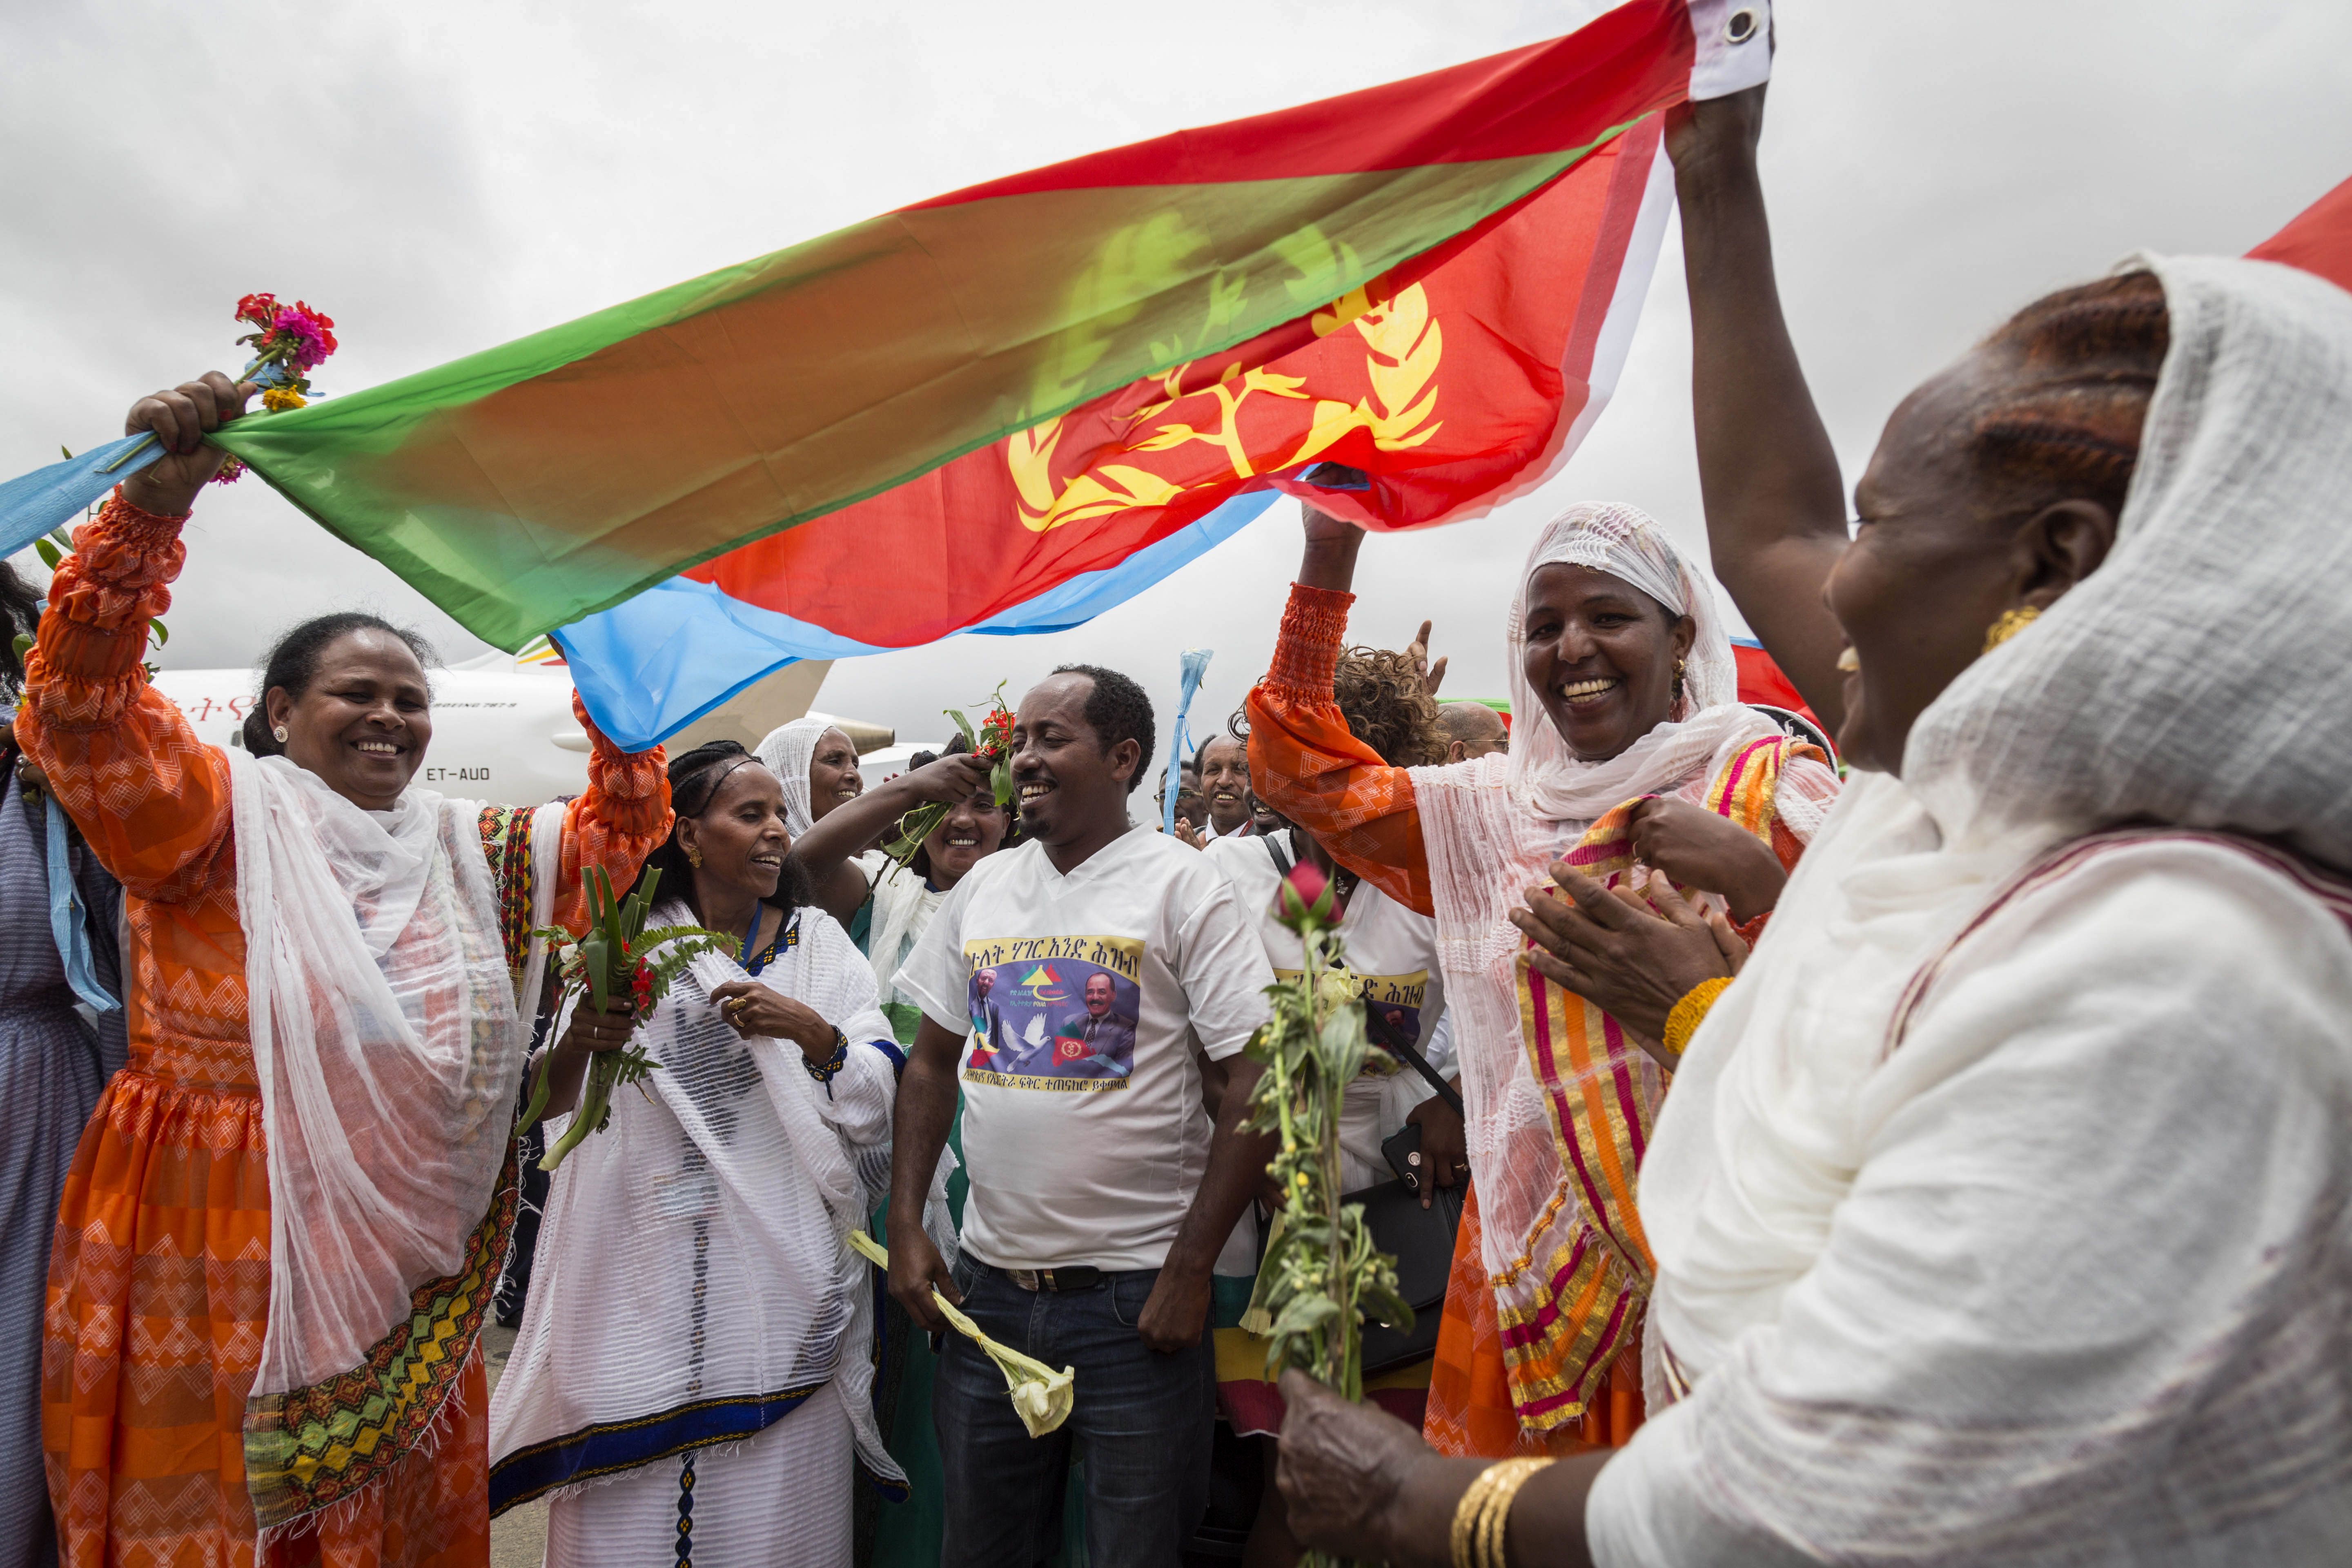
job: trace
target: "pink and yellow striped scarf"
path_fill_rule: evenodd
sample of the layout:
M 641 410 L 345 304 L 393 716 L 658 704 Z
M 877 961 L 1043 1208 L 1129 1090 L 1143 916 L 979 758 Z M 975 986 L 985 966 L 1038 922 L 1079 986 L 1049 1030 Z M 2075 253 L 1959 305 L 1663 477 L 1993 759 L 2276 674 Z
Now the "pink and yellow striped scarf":
M 1668 1077 L 1617 1019 L 1530 969 L 1523 952 L 1517 963 L 1521 1037 L 1547 1109 L 1560 1170 L 1557 1190 L 1511 1262 L 1492 1277 L 1510 1392 L 1524 1426 L 1542 1432 L 1577 1418 L 1613 1359 L 1637 1338 L 1655 1268 L 1635 1202 L 1637 1173 Z M 1755 741 L 1737 752 L 1707 788 L 1706 805 L 1770 844 L 1780 773 L 1790 756 L 1821 756 L 1815 749 L 1780 736 Z M 1598 818 L 1566 858 L 1568 863 L 1613 888 L 1634 868 L 1629 820 L 1639 801 L 1627 801 Z

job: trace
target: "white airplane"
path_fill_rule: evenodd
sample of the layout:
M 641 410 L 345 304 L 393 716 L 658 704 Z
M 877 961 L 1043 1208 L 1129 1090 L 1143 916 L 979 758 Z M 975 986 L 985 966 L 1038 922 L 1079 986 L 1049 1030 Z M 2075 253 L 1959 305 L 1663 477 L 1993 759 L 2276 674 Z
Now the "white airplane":
M 583 791 L 590 741 L 572 713 L 572 686 L 564 665 L 542 638 L 515 657 L 499 651 L 433 672 L 433 735 L 417 783 L 447 795 L 517 805 L 535 805 Z M 797 663 L 747 689 L 667 742 L 672 755 L 709 740 L 729 737 L 752 748 L 774 727 L 807 714 L 830 662 Z M 251 668 L 163 669 L 152 683 L 185 712 L 200 739 L 213 745 L 242 747 L 242 725 L 256 699 L 256 674 Z M 858 721 L 824 715 L 882 767 L 867 778 L 870 784 L 904 769 L 893 731 Z

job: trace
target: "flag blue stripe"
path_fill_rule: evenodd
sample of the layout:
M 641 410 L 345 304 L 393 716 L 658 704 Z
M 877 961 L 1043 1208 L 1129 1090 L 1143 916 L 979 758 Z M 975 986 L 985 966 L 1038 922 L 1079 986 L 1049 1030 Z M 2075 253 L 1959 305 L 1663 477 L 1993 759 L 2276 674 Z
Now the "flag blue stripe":
M 0 484 L 0 560 L 15 554 L 58 528 L 80 520 L 87 508 L 108 494 L 121 481 L 159 459 L 163 453 L 151 435 L 127 437 Z M 147 446 L 118 468 L 110 466 L 142 443 Z
M 733 599 L 714 585 L 681 577 L 670 579 L 618 605 L 552 631 L 585 706 L 604 732 L 626 750 L 642 750 L 673 734 L 761 679 L 801 659 L 835 659 L 894 650 L 860 642 L 804 621 Z M 1279 498 L 1266 488 L 1236 496 L 1196 521 L 1104 570 L 1084 574 L 964 630 L 971 634 L 1013 636 L 1063 630 L 1084 623 L 1134 596 L 1240 531 Z

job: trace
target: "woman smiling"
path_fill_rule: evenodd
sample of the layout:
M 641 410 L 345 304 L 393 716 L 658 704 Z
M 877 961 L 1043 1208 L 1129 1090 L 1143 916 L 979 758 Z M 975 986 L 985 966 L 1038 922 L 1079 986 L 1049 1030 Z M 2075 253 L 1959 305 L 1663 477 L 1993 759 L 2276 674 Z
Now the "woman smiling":
M 532 928 L 583 920 L 580 872 L 593 866 L 625 882 L 669 824 L 660 752 L 624 756 L 590 724 L 589 789 L 572 805 L 509 812 L 412 787 L 433 733 L 425 645 L 371 616 L 331 616 L 297 626 L 268 658 L 245 749 L 206 748 L 140 668 L 151 617 L 167 607 L 187 510 L 224 456 L 202 436 L 238 415 L 253 389 L 214 374 L 134 405 L 125 428 L 153 431 L 167 455 L 121 487 L 57 574 L 28 668 L 16 733 L 100 860 L 125 884 L 131 1063 L 110 1082 L 82 1138 L 58 1212 L 48 1300 L 43 1397 L 50 1483 L 65 1562 L 251 1562 L 257 1551 L 394 1565 L 487 1563 L 485 1374 L 475 1343 L 514 1213 L 510 1129 L 527 1036 L 515 989 L 535 997 L 543 958 Z M 627 1022 L 589 1013 L 572 1023 L 573 1044 L 619 1042 Z
M 1677 943 L 1644 963 L 1646 984 L 1606 1014 L 1582 998 L 1578 966 L 1528 949 L 1512 912 L 1559 860 L 1620 884 L 1653 870 L 1723 898 L 1752 930 L 1835 792 L 1835 778 L 1814 751 L 1788 742 L 1765 717 L 1737 703 L 1734 659 L 1707 588 L 1649 518 L 1629 507 L 1581 505 L 1552 522 L 1531 551 L 1506 629 L 1517 734 L 1511 751 L 1444 767 L 1392 768 L 1349 731 L 1332 693 L 1361 530 L 1308 510 L 1306 551 L 1268 678 L 1249 696 L 1251 774 L 1275 808 L 1318 839 L 1334 858 L 1412 909 L 1433 915 L 1463 1082 L 1471 1181 L 1431 1386 L 1426 1432 L 1443 1451 L 1499 1455 L 1581 1442 L 1622 1443 L 1640 1415 L 1637 1345 L 1652 1268 L 1632 1188 L 1679 1037 L 1669 1017 L 1682 995 L 1731 973 L 1729 929 L 1664 894 Z M 1599 882 L 1571 875 L 1577 899 L 1624 909 Z
M 2339 1563 L 2352 1537 L 2352 1148 L 2342 1134 L 2352 1091 L 2352 800 L 2342 782 L 2352 755 L 2352 296 L 2284 266 L 2158 257 L 2032 302 L 1896 406 L 1854 494 L 1862 524 L 1849 536 L 1837 464 L 1779 312 L 1757 155 L 1761 89 L 1692 107 L 1672 129 L 1692 306 L 1698 452 L 1716 562 L 1763 639 L 1863 770 L 1785 891 L 1769 937 L 1694 1034 L 1642 1174 L 1642 1217 L 1659 1263 L 1649 1331 L 1659 1410 L 1625 1451 L 1532 1472 L 1436 1458 L 1397 1425 L 1305 1387 L 1291 1392 L 1285 1484 L 1303 1535 L 1347 1554 L 1433 1564 L 1474 1533 L 1520 1568 L 1765 1568 L 1819 1563 L 2175 1565 Z M 1576 911 L 1544 927 L 1570 951 L 1599 940 Z
M 637 1038 L 660 1065 L 637 1093 L 615 1098 L 606 1131 L 583 1142 L 555 1173 L 523 1323 L 492 1408 L 492 1510 L 551 1495 L 547 1562 L 561 1568 L 663 1559 L 833 1566 L 849 1560 L 853 1450 L 881 1478 L 899 1478 L 876 1431 L 870 1397 L 872 1299 L 865 1263 L 845 1244 L 886 1187 L 896 1050 L 876 1001 L 874 974 L 835 921 L 814 906 L 790 847 L 782 784 L 737 743 L 719 741 L 683 755 L 669 769 L 677 825 L 645 868 L 661 876 L 649 927 L 697 924 L 742 935 L 740 961 L 711 952 L 693 961 L 645 1022 Z M 574 1103 L 587 1052 L 559 1047 L 551 1101 L 559 1114 Z

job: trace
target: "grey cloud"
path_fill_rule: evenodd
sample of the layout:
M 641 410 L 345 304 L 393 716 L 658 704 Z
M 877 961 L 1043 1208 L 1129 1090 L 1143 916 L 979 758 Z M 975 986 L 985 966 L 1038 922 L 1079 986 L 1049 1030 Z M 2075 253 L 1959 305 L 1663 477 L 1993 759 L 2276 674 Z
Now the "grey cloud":
M 12 474 L 113 433 L 132 396 L 232 357 L 228 305 L 252 289 L 302 295 L 335 314 L 346 348 L 320 377 L 328 394 L 386 380 L 935 193 L 1120 142 L 1385 80 L 1564 31 L 1582 7 L 1502 4 L 1269 5 L 1259 0 L 1122 8 L 1087 3 L 857 7 L 582 4 L 19 7 L 0 14 L 1 342 L 11 374 L 0 392 L 0 468 Z M 1765 158 L 1784 298 L 1816 394 L 1851 476 L 1902 393 L 2023 301 L 2140 248 L 2240 253 L 2347 174 L 2340 63 L 2352 56 L 2352 11 L 2312 5 L 2007 1 L 1967 6 L 1783 0 Z M 1677 250 L 1669 241 L 1616 400 L 1551 490 L 1465 527 L 1368 545 L 1354 635 L 1400 644 L 1429 615 L 1464 695 L 1502 691 L 1498 616 L 1533 528 L 1568 499 L 1599 495 L 1643 505 L 1703 550 L 1687 401 L 1688 334 Z M 1101 623 L 1045 638 L 966 638 L 835 666 L 819 704 L 931 738 L 948 729 L 937 711 L 1076 659 L 1123 666 L 1172 704 L 1180 647 L 1217 649 L 1194 729 L 1218 724 L 1265 664 L 1297 544 L 1291 505 Z M 175 665 L 248 663 L 272 631 L 305 614 L 359 602 L 417 622 L 455 658 L 481 649 L 411 591 L 248 479 L 204 501 L 172 617 Z

